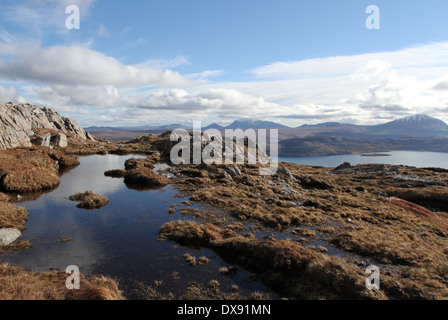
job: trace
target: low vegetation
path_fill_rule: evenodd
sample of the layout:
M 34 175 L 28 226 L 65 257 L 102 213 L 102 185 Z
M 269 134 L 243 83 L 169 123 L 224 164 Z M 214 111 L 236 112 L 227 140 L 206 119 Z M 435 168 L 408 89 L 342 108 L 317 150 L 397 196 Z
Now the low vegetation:
M 25 269 L 4 264 L 0 266 L 0 300 L 123 300 L 124 298 L 115 281 L 111 279 L 103 277 L 81 277 L 80 290 L 68 290 L 65 283 L 68 275 L 62 272 L 56 273 L 32 273 Z
M 448 299 L 448 293 L 448 214 L 442 210 L 447 188 L 439 185 L 448 182 L 448 174 L 442 170 L 423 169 L 401 166 L 367 165 L 341 167 L 337 171 L 319 167 L 311 167 L 282 163 L 283 170 L 271 177 L 266 178 L 259 176 L 257 167 L 246 165 L 240 167 L 241 175 L 230 179 L 224 175 L 230 167 L 224 166 L 184 166 L 172 168 L 170 173 L 177 175 L 176 184 L 179 190 L 190 195 L 190 200 L 203 203 L 218 211 L 210 214 L 195 213 L 198 224 L 176 221 L 164 225 L 160 230 L 161 239 L 174 241 L 183 245 L 198 245 L 210 248 L 238 264 L 259 274 L 267 285 L 274 288 L 288 298 L 311 299 L 321 298 L 332 299 L 346 298 L 365 299 Z M 381 268 L 381 290 L 365 292 L 366 259 Z M 235 222 L 244 224 L 243 230 L 255 225 L 264 234 L 271 230 L 292 240 L 261 239 L 254 233 L 235 232 Z M 421 179 L 396 179 L 397 176 L 417 176 Z M 231 215 L 223 223 L 223 215 L 217 212 L 227 212 Z M 323 245 L 314 247 L 307 244 L 319 240 Z M 338 291 L 342 285 L 344 291 Z
M 130 142 L 111 142 L 101 141 L 78 145 L 72 140 L 64 154 L 45 151 L 41 148 L 19 149 L 0 153 L 0 190 L 8 194 L 0 194 L 0 227 L 25 228 L 27 214 L 10 202 L 18 192 L 38 191 L 58 186 L 60 167 L 74 165 L 77 161 L 70 155 L 93 154 L 146 154 L 146 159 L 129 159 L 125 168 L 105 172 L 107 176 L 123 178 L 128 186 L 138 188 L 158 188 L 172 183 L 180 194 L 189 197 L 189 202 L 203 204 L 208 210 L 192 207 L 179 209 L 181 214 L 191 216 L 188 220 L 171 221 L 159 228 L 160 241 L 172 241 L 184 246 L 192 246 L 211 249 L 233 265 L 238 265 L 252 272 L 270 288 L 289 299 L 448 299 L 448 208 L 446 200 L 448 185 L 448 171 L 435 168 L 420 169 L 404 166 L 380 165 L 344 165 L 334 169 L 281 163 L 277 175 L 261 177 L 258 165 L 239 165 L 235 168 L 227 165 L 188 165 L 172 166 L 161 172 L 154 172 L 154 164 L 161 162 L 169 163 L 169 135 L 141 137 Z M 214 283 L 207 288 L 198 284 L 191 284 L 185 294 L 167 295 L 160 294 L 156 287 L 142 287 L 147 297 L 156 299 L 209 298 L 223 299 L 241 298 L 237 292 L 225 294 L 219 291 L 219 285 Z M 79 298 L 51 289 L 52 278 L 47 275 L 34 275 L 10 266 L 3 266 L 5 279 L 17 277 L 17 289 L 22 276 L 36 276 L 36 283 L 42 281 L 48 285 L 48 293 L 36 293 L 35 298 Z M 367 290 L 366 285 L 366 267 L 373 264 L 381 269 L 381 290 Z M 193 256 L 184 256 L 185 261 L 196 268 L 206 261 Z M 93 282 L 109 288 L 108 282 L 101 284 L 98 279 Z M 171 206 L 170 214 L 177 213 L 176 206 Z M 217 277 L 227 274 L 224 269 L 217 273 Z M 114 288 L 112 297 L 120 298 Z M 19 290 L 24 296 L 28 289 Z
M 87 191 L 83 193 L 78 193 L 74 195 L 70 196 L 70 200 L 73 201 L 77 201 L 80 203 L 76 206 L 79 208 L 91 210 L 95 209 L 99 209 L 105 206 L 109 203 L 109 199 L 107 197 L 96 194 L 91 191 Z

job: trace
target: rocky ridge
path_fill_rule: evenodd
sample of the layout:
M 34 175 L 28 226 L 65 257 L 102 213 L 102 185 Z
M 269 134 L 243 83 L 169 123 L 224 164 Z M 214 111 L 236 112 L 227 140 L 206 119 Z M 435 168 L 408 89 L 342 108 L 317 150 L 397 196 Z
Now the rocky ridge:
M 13 149 L 19 147 L 30 147 L 34 144 L 50 147 L 51 143 L 57 146 L 66 147 L 68 137 L 75 138 L 79 138 L 83 140 L 95 140 L 93 136 L 91 135 L 73 120 L 61 116 L 56 112 L 48 108 L 43 108 L 29 104 L 14 104 L 10 102 L 6 104 L 0 102 L 0 150 Z

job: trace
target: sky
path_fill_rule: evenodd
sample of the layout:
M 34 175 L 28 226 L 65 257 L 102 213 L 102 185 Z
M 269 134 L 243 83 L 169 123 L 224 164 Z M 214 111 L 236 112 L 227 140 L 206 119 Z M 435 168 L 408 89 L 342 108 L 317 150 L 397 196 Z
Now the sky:
M 0 102 L 28 103 L 51 108 L 85 126 L 129 126 L 179 123 L 189 125 L 199 120 L 205 125 L 216 123 L 226 125 L 237 119 L 254 119 L 275 121 L 292 127 L 323 122 L 338 122 L 358 124 L 378 124 L 402 117 L 422 113 L 448 121 L 448 0 L 368 0 L 316 0 L 312 1 L 292 0 L 149 0 L 1 0 L 0 5 Z M 65 11 L 71 5 L 79 7 L 79 28 L 67 28 L 67 23 L 74 24 L 73 11 Z M 376 6 L 378 14 L 367 9 L 371 4 Z M 367 28 L 369 22 L 378 28 Z

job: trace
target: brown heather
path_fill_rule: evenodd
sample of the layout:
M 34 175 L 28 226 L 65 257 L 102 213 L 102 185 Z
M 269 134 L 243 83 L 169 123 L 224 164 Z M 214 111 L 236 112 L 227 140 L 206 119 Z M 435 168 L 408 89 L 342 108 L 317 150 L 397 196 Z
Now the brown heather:
M 156 162 L 169 162 L 169 133 L 161 136 L 149 136 L 126 142 L 110 142 L 102 140 L 85 142 L 72 138 L 63 155 L 112 154 L 146 154 L 148 159 L 129 161 L 126 170 L 111 172 L 110 176 L 125 177 L 128 183 L 136 183 L 147 189 L 172 183 L 182 196 L 189 196 L 189 201 L 203 204 L 207 209 L 183 209 L 182 214 L 190 215 L 194 221 L 171 221 L 160 228 L 160 240 L 173 241 L 186 246 L 192 245 L 212 249 L 228 261 L 248 269 L 286 298 L 295 299 L 448 299 L 448 216 L 446 204 L 448 171 L 433 168 L 421 169 L 404 166 L 364 165 L 342 167 L 338 170 L 281 163 L 291 174 L 279 173 L 269 177 L 260 177 L 258 165 L 240 165 L 241 175 L 228 178 L 229 165 L 184 165 L 167 169 L 174 179 L 155 174 L 151 169 Z M 58 185 L 58 166 L 64 161 L 40 149 L 32 148 L 0 152 L 0 191 L 24 190 L 35 191 Z M 21 277 L 34 277 L 40 288 L 48 288 L 48 293 L 35 293 L 42 298 L 70 298 L 53 287 L 51 276 L 36 275 L 13 267 L 3 267 L 5 276 L 12 284 L 0 288 L 17 288 L 23 298 L 30 292 L 20 286 L 27 282 Z M 218 294 L 219 286 L 207 288 L 192 283 L 186 293 L 176 298 L 230 298 L 235 296 Z M 361 258 L 371 259 L 381 270 L 381 290 L 368 291 L 365 285 L 367 264 Z M 14 209 L 8 204 L 2 204 L 10 214 L 2 214 L 0 222 L 21 226 L 26 222 L 19 209 Z M 158 293 L 156 288 L 146 288 L 149 298 L 169 298 Z M 259 237 L 258 232 L 265 234 L 274 233 L 273 237 Z M 316 248 L 308 245 L 315 240 L 321 241 Z M 335 256 L 332 249 L 339 250 L 343 253 Z M 102 287 L 109 288 L 107 283 L 99 282 Z M 285 240 L 276 240 L 275 235 L 280 236 Z
M 124 299 L 118 287 L 116 282 L 111 279 L 103 277 L 94 277 L 88 278 L 82 277 L 80 284 L 80 290 L 67 290 L 65 282 L 68 275 L 64 273 L 32 273 L 24 269 L 4 264 L 0 266 L 0 300 L 122 300 Z

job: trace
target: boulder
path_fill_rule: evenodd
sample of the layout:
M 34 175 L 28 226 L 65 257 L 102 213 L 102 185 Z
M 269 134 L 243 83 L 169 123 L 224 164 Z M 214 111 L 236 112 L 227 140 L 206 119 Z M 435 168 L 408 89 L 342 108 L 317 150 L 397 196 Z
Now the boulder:
M 229 173 L 225 172 L 222 177 L 222 178 L 230 180 L 234 180 L 233 179 L 232 177 Z
M 227 173 L 233 178 L 237 176 L 241 176 L 241 172 L 239 168 L 235 165 L 234 165 L 230 167 Z
M 0 246 L 7 246 L 11 244 L 15 241 L 21 236 L 21 232 L 19 230 L 11 228 L 8 228 L 4 229 L 0 229 Z
M 337 171 L 350 169 L 352 168 L 351 164 L 348 162 L 344 162 L 344 163 L 335 168 L 334 171 Z
M 296 180 L 290 171 L 290 170 L 285 167 L 281 166 L 280 165 L 277 172 L 284 175 L 290 179 L 294 181 Z
M 65 148 L 68 146 L 67 136 L 65 134 L 61 133 L 59 133 L 53 138 L 54 144 L 54 145 L 58 147 Z
M 36 139 L 34 141 L 35 144 L 41 146 L 50 147 L 51 135 L 49 132 L 40 136 Z

